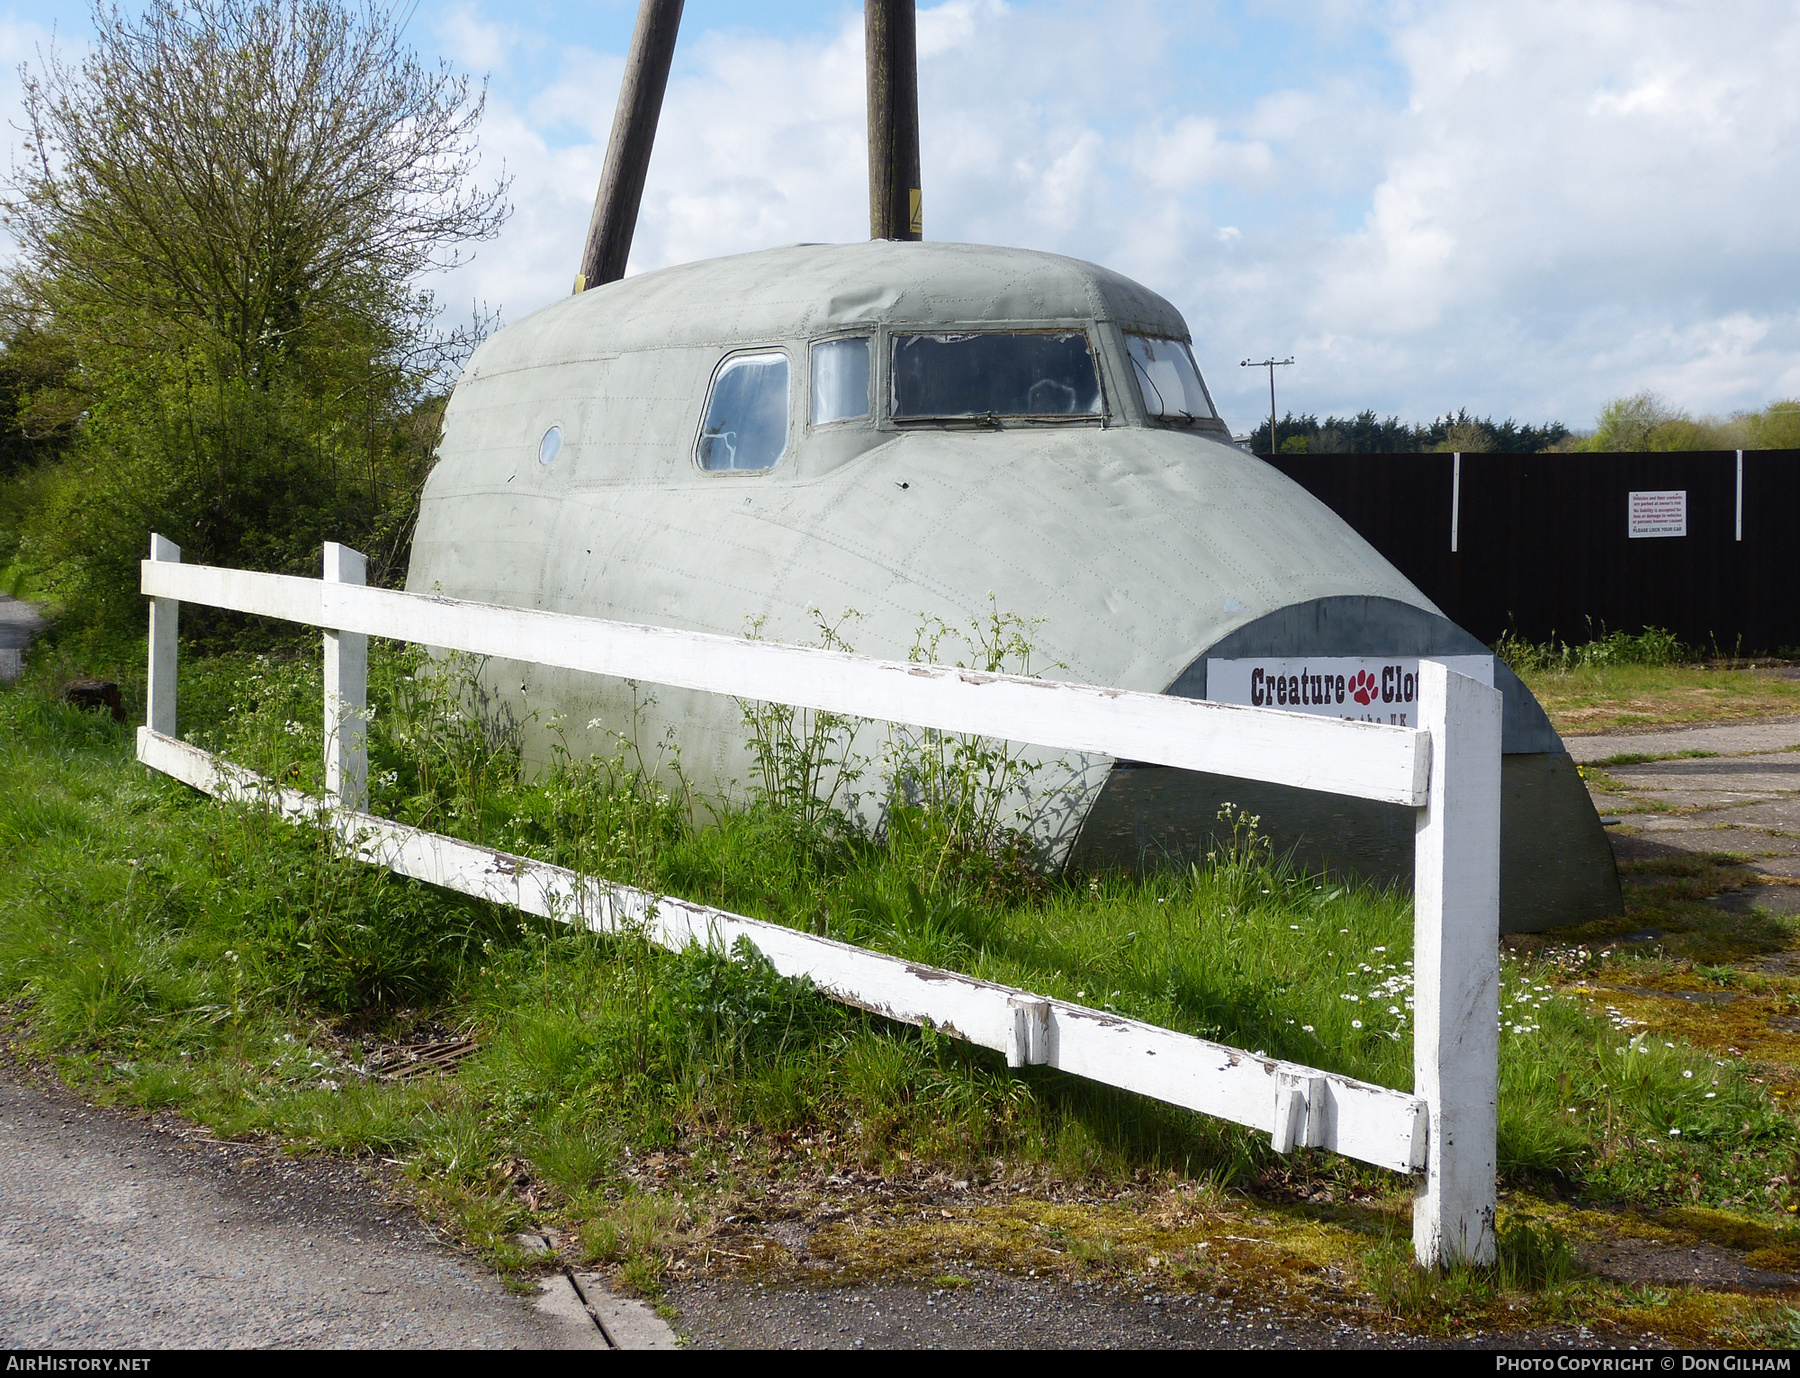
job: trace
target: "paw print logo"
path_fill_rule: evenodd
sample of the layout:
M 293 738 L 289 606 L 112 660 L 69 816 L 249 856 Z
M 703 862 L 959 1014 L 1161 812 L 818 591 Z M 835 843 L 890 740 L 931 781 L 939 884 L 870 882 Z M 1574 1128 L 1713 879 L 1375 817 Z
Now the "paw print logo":
M 1351 680 L 1348 687 L 1351 695 L 1359 705 L 1367 706 L 1377 694 L 1377 683 L 1372 674 L 1365 670 L 1357 673 Z

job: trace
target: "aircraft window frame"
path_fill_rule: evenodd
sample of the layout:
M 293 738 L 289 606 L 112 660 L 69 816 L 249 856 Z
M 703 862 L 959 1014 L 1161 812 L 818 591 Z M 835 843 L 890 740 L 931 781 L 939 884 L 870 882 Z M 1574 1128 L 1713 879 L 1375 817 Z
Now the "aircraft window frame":
M 835 334 L 808 341 L 807 426 L 814 428 L 845 425 L 853 423 L 871 424 L 876 420 L 877 404 L 877 336 L 871 331 Z M 868 365 L 864 411 L 850 415 L 843 415 L 820 422 L 815 415 L 818 399 L 818 355 L 821 348 L 848 343 L 861 340 L 866 348 Z
M 1193 353 L 1190 341 L 1171 335 L 1155 335 L 1145 331 L 1122 329 L 1120 333 L 1125 359 L 1138 392 L 1139 400 L 1147 420 L 1154 424 L 1185 428 L 1218 418 L 1219 414 Z M 1209 410 L 1204 416 L 1179 412 L 1171 413 L 1155 409 L 1146 393 L 1146 385 L 1160 393 L 1155 384 L 1145 376 L 1145 371 L 1132 350 L 1133 339 L 1139 339 L 1178 346 L 1185 352 L 1203 398 Z
M 878 363 L 883 375 L 879 381 L 885 424 L 897 428 L 927 426 L 984 427 L 991 428 L 1080 425 L 1104 428 L 1113 419 L 1108 386 L 1108 366 L 1097 338 L 1096 323 L 1090 318 L 1062 321 L 951 323 L 936 325 L 912 324 L 888 327 L 881 333 Z M 1096 410 L 1070 413 L 985 413 L 933 415 L 900 415 L 897 410 L 898 377 L 893 361 L 897 344 L 901 338 L 923 336 L 969 336 L 978 334 L 1011 335 L 1045 334 L 1062 336 L 1081 335 L 1086 345 L 1096 384 Z
M 779 343 L 735 349 L 723 356 L 715 367 L 709 380 L 698 431 L 692 450 L 693 461 L 699 471 L 706 474 L 743 476 L 769 473 L 780 465 L 794 449 L 794 385 L 797 372 L 790 351 Z M 737 366 L 758 361 L 771 362 L 781 362 L 784 372 L 782 392 L 784 411 L 781 448 L 767 463 L 753 466 L 735 466 L 714 467 L 704 462 L 703 449 L 709 437 L 707 428 L 721 381 Z
M 560 422 L 553 422 L 542 434 L 538 444 L 536 457 L 540 466 L 549 467 L 558 458 L 566 440 L 563 428 Z

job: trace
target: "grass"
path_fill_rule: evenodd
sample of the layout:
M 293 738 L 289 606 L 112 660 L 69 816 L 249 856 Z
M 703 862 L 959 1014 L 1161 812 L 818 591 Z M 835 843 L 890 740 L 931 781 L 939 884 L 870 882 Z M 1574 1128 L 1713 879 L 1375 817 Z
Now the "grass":
M 1784 670 L 1686 665 L 1587 667 L 1566 671 L 1522 671 L 1521 677 L 1547 712 L 1555 729 L 1565 735 L 1585 735 L 1620 730 L 1640 730 L 1667 725 L 1754 720 L 1762 717 L 1800 714 L 1800 679 L 1789 678 Z
M 1747 720 L 1774 715 L 1800 714 L 1800 677 L 1793 677 L 1782 658 L 1704 657 L 1697 648 L 1684 646 L 1667 632 L 1653 628 L 1635 636 L 1615 632 L 1572 646 L 1555 641 L 1536 645 L 1506 635 L 1495 648 L 1533 692 L 1560 734 L 1581 735 L 1690 723 Z M 1638 758 L 1620 757 L 1604 764 L 1626 764 Z
M 131 762 L 130 729 L 58 704 L 51 688 L 76 670 L 131 664 L 133 649 L 50 644 L 0 700 L 0 835 L 13 862 L 0 877 L 0 991 L 38 1051 L 101 1100 L 179 1110 L 225 1137 L 272 1136 L 293 1150 L 401 1159 L 419 1200 L 495 1266 L 519 1274 L 540 1266 L 510 1241 L 527 1223 L 557 1230 L 563 1260 L 606 1267 L 646 1294 L 704 1271 L 815 1278 L 956 1274 L 973 1265 L 1218 1289 L 1277 1274 L 1305 1306 L 1439 1327 L 1631 1309 L 1616 1288 L 1581 1277 L 1564 1252 L 1589 1217 L 1652 1220 L 1699 1206 L 1726 1213 L 1786 1248 L 1796 1133 L 1751 1049 L 1726 1054 L 1701 1026 L 1671 1039 L 1617 992 L 1690 981 L 1697 958 L 1601 942 L 1516 945 L 1503 964 L 1501 1168 L 1516 1215 L 1499 1268 L 1431 1278 L 1409 1269 L 1406 1183 L 1315 1151 L 1278 1159 L 1258 1135 L 1043 1069 L 1007 1070 L 998 1055 L 832 1004 L 743 951 L 667 954 L 636 940 L 569 933 L 344 861 L 319 833 L 205 800 Z M 1330 884 L 1278 864 L 1246 818 L 1207 867 L 1148 876 L 1038 877 L 1003 836 L 972 846 L 926 807 L 876 841 L 763 798 L 695 817 L 678 783 L 639 771 L 628 745 L 615 760 L 560 760 L 542 780 L 522 778 L 513 730 L 469 686 L 390 648 L 376 650 L 371 741 L 378 810 L 442 830 L 1389 1085 L 1410 1085 L 1410 905 L 1405 895 Z M 183 727 L 267 774 L 317 785 L 317 663 L 277 652 L 184 659 Z M 450 1075 L 395 1081 L 368 1074 L 373 1054 L 436 1027 L 472 1035 L 479 1049 Z M 1770 925 L 1709 934 L 1713 964 L 1789 940 Z M 1706 1335 L 1751 1337 L 1764 1314 L 1733 1301 Z M 805 1258 L 769 1232 L 783 1220 L 807 1224 Z M 938 757 L 966 774 L 995 766 L 952 746 Z M 783 750 L 818 750 L 803 727 Z

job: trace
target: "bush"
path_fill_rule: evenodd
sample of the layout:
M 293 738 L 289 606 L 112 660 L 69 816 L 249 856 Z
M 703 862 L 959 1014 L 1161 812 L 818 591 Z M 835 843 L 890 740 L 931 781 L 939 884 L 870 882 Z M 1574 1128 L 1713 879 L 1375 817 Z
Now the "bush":
M 1687 646 L 1668 630 L 1652 627 L 1634 635 L 1619 631 L 1604 633 L 1576 646 L 1558 642 L 1554 635 L 1544 643 L 1531 643 L 1509 631 L 1494 646 L 1495 653 L 1518 673 L 1547 672 L 1569 673 L 1581 669 L 1623 666 L 1669 666 L 1690 663 L 1701 658 L 1695 649 Z
M 177 542 L 191 561 L 311 574 L 323 539 L 348 540 L 371 556 L 370 582 L 393 583 L 404 571 L 420 487 L 434 451 L 443 380 L 481 331 L 439 331 L 436 304 L 417 279 L 457 260 L 457 245 L 493 236 L 506 215 L 503 188 L 468 189 L 483 96 L 448 71 L 426 72 L 400 45 L 394 16 L 329 0 L 155 0 L 132 15 L 95 3 L 93 42 L 77 65 L 52 52 L 23 78 L 27 152 L 8 183 L 4 209 L 21 248 L 0 305 L 0 475 L 31 472 L 33 483 L 0 506 L 0 563 L 21 563 L 37 588 L 81 624 L 122 626 L 142 615 L 135 569 L 153 529 Z

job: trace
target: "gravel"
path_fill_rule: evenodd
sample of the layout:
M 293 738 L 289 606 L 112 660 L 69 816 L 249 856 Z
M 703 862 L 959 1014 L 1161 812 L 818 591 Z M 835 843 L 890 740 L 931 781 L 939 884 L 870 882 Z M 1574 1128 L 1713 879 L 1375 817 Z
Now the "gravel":
M 1295 1315 L 1263 1300 L 1127 1293 L 1104 1287 L 984 1275 L 954 1288 L 888 1283 L 848 1287 L 767 1286 L 751 1282 L 707 1282 L 673 1287 L 666 1300 L 680 1313 L 673 1326 L 694 1348 L 877 1349 L 1213 1349 L 1585 1348 L 1657 1343 L 1654 1336 L 1599 1335 L 1579 1326 L 1443 1338 L 1417 1336 Z

